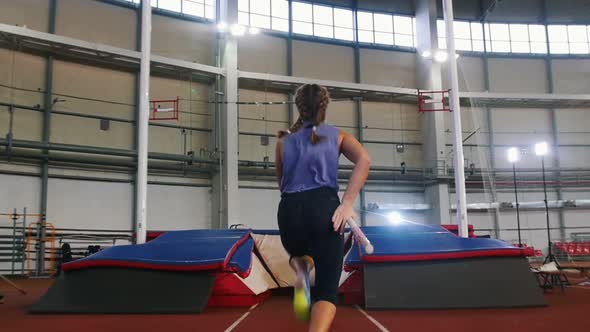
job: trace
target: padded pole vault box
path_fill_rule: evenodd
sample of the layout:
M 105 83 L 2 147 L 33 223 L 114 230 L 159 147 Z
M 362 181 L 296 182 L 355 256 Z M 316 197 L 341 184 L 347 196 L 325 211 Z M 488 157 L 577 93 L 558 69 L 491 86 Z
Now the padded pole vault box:
M 155 313 L 201 313 L 207 305 L 215 278 L 213 273 L 207 272 L 192 272 L 144 270 L 125 268 L 90 268 L 61 274 L 44 296 L 29 309 L 29 313 L 71 313 L 116 314 Z
M 440 309 L 463 308 L 525 307 L 542 306 L 546 305 L 543 293 L 531 271 L 526 257 L 532 254 L 531 248 L 521 248 L 496 239 L 472 238 L 461 238 L 439 225 L 428 225 L 413 223 L 405 223 L 395 226 L 364 227 L 363 231 L 374 247 L 374 251 L 369 254 L 355 240 L 345 260 L 345 269 L 349 271 L 359 270 L 363 271 L 363 285 L 365 306 L 370 309 Z
M 471 308 L 525 307 L 546 306 L 545 299 L 525 257 L 482 257 L 476 258 L 396 262 L 363 264 L 364 280 L 365 306 L 369 309 L 438 309 Z

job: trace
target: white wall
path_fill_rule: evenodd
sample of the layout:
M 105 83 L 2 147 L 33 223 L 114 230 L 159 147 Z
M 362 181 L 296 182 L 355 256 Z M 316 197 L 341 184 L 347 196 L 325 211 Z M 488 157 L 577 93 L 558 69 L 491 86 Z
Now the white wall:
M 204 187 L 189 187 L 162 185 L 148 185 L 147 217 L 149 230 L 171 230 L 194 229 L 202 229 L 211 228 L 211 205 L 210 188 Z
M 39 178 L 28 176 L 4 175 L 0 173 L 0 213 L 12 213 L 15 207 L 22 214 L 22 208 L 27 207 L 29 213 L 38 213 L 40 206 L 40 190 L 41 186 Z M 8 217 L 0 217 L 0 225 L 5 226 L 9 223 Z
M 132 209 L 133 185 L 128 183 L 112 183 L 93 181 L 50 179 L 48 189 L 48 210 L 47 221 L 59 228 L 122 230 L 130 231 L 132 227 Z
M 278 229 L 277 218 L 278 205 L 280 201 L 280 194 L 278 190 L 262 189 L 253 189 L 239 188 L 240 200 L 240 219 L 243 224 L 250 228 L 263 229 Z

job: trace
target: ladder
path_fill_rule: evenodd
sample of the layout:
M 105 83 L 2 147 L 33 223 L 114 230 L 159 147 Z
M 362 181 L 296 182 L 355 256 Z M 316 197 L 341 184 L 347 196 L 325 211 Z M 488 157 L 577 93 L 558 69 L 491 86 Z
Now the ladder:
M 12 258 L 11 267 L 12 273 L 14 276 L 17 269 L 20 270 L 20 274 L 23 275 L 25 274 L 26 248 L 26 217 L 27 213 L 25 207 L 23 210 L 22 218 L 19 217 L 16 212 L 16 209 L 14 209 L 12 218 L 12 234 L 13 238 L 12 249 Z
M 5 264 L 0 272 L 0 274 L 10 272 L 11 275 L 25 275 L 26 251 L 26 209 L 25 207 L 23 214 L 17 213 L 17 209 L 14 209 L 12 213 L 0 213 L 0 216 L 8 217 L 10 222 L 9 225 L 1 227 L 2 233 L 0 236 L 0 263 L 5 263 Z

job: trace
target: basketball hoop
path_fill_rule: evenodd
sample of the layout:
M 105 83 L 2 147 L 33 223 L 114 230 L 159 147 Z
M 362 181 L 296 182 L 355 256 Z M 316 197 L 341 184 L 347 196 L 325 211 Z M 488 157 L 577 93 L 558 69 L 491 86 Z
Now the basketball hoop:
M 450 112 L 452 111 L 449 106 L 449 94 L 450 90 L 433 91 L 425 90 L 418 90 L 418 104 L 420 113 L 429 112 L 438 112 L 436 111 Z
M 179 96 L 175 99 L 171 100 L 156 100 L 150 101 L 150 120 L 178 120 L 179 114 Z

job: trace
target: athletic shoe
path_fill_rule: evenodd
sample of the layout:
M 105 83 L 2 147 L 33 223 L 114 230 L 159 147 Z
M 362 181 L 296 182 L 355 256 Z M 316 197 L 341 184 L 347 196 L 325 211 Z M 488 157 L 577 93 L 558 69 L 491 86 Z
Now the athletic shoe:
M 311 312 L 311 306 L 310 285 L 309 270 L 302 273 L 298 273 L 297 278 L 294 289 L 294 293 L 293 304 L 296 317 L 301 320 L 306 321 L 310 320 Z

